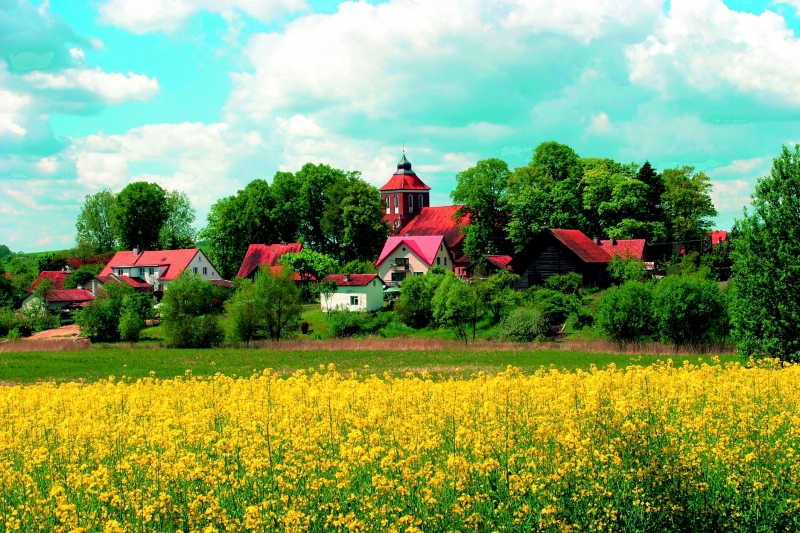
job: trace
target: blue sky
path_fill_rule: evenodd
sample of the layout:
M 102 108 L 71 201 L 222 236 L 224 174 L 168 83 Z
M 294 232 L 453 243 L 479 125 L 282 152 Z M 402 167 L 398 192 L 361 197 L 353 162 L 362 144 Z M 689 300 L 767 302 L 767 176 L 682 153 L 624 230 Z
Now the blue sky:
M 447 204 L 456 173 L 486 157 L 501 157 L 513 167 L 526 164 L 535 145 L 548 139 L 568 143 L 582 156 L 611 157 L 624 162 L 649 160 L 657 169 L 690 164 L 712 176 L 719 228 L 728 228 L 746 205 L 757 178 L 766 174 L 781 145 L 800 141 L 800 0 L 769 2 L 749 0 L 497 0 L 389 0 L 377 3 L 294 0 L 0 0 L 0 241 L 16 251 L 59 249 L 74 245 L 74 222 L 84 196 L 105 188 L 118 190 L 133 181 L 145 180 L 187 192 L 198 211 L 200 228 L 210 205 L 256 178 L 270 179 L 277 170 L 295 171 L 310 160 L 360 172 L 378 187 L 392 174 L 403 142 L 418 174 L 431 186 L 434 203 Z

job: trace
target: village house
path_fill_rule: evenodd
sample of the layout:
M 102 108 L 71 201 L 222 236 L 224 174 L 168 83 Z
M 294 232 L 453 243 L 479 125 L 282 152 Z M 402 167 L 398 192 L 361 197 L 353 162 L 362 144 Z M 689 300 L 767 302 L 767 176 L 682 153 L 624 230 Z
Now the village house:
M 346 310 L 359 312 L 374 311 L 381 309 L 383 305 L 383 284 L 380 278 L 375 274 L 334 274 L 327 277 L 325 281 L 334 281 L 337 285 L 337 290 L 328 297 L 321 295 L 320 300 L 322 313 L 326 313 L 330 310 Z
M 28 289 L 27 294 L 21 305 L 22 309 L 30 309 L 36 301 L 42 299 L 34 291 L 45 278 L 53 282 L 52 290 L 48 291 L 45 295 L 46 306 L 48 311 L 60 311 L 79 308 L 85 306 L 93 300 L 94 296 L 90 291 L 83 288 L 67 289 L 62 288 L 64 281 L 70 276 L 71 272 L 68 268 L 61 271 L 45 271 L 41 272 Z
M 421 275 L 427 273 L 430 268 L 435 265 L 450 271 L 454 271 L 455 265 L 452 254 L 443 236 L 394 236 L 388 238 L 376 263 L 380 278 L 386 286 L 397 286 L 406 276 Z
M 512 256 L 504 255 L 486 255 L 484 264 L 484 275 L 489 276 L 503 270 L 509 270 L 510 266 L 509 265 L 512 259 Z M 468 265 L 465 270 L 467 276 L 476 276 L 478 263 L 474 262 Z
M 290 253 L 296 254 L 301 252 L 303 248 L 302 243 L 282 243 L 278 244 L 250 244 L 237 274 L 235 278 L 245 278 L 253 280 L 261 267 L 268 266 L 273 273 L 280 271 L 281 267 L 281 259 L 283 255 Z M 294 277 L 295 281 L 301 281 L 299 276 L 296 272 Z
M 162 291 L 183 272 L 187 270 L 210 282 L 230 286 L 230 283 L 224 280 L 202 251 L 198 248 L 190 249 L 150 251 L 141 252 L 138 250 L 117 252 L 101 272 L 92 281 L 92 290 L 98 290 L 101 285 L 111 279 L 122 280 L 135 288 L 144 289 L 145 284 L 157 292 Z
M 509 264 L 512 270 L 521 277 L 515 287 L 521 289 L 542 284 L 548 277 L 575 272 L 583 275 L 583 287 L 596 287 L 605 288 L 611 283 L 606 268 L 616 255 L 625 258 L 630 257 L 640 261 L 646 261 L 645 243 L 644 239 L 622 240 L 611 239 L 609 240 L 591 239 L 579 230 L 543 228 L 539 235 L 513 258 Z

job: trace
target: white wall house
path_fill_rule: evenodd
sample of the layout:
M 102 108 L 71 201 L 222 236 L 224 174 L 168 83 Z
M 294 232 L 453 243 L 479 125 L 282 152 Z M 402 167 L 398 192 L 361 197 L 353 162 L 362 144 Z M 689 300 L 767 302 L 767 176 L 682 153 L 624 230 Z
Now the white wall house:
M 334 281 L 338 284 L 337 291 L 327 298 L 322 294 L 320 298 L 322 312 L 326 313 L 330 309 L 345 309 L 358 312 L 375 311 L 381 309 L 383 305 L 383 285 L 377 274 L 353 274 L 347 275 L 335 274 L 328 277 L 327 281 Z
M 443 236 L 403 236 L 401 237 L 389 237 L 382 251 L 376 264 L 383 283 L 389 286 L 397 286 L 406 276 L 421 275 L 427 273 L 430 268 L 435 265 L 449 271 L 454 271 L 453 256 L 446 243 Z
M 162 290 L 186 270 L 198 275 L 204 280 L 215 281 L 223 279 L 202 251 L 197 248 L 190 249 L 138 252 L 137 250 L 118 252 L 100 273 L 99 278 L 110 276 L 135 278 L 150 285 L 157 291 Z

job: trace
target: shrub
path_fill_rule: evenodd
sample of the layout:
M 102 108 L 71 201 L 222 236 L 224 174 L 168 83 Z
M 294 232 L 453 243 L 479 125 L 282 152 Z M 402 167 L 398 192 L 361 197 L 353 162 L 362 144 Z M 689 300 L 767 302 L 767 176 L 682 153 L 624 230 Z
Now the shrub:
M 139 314 L 143 323 L 145 318 L 152 313 L 152 296 L 145 294 L 135 294 L 132 288 L 128 285 L 114 281 L 111 281 L 103 285 L 97 298 L 93 300 L 91 304 L 76 314 L 75 321 L 81 328 L 82 335 L 89 337 L 93 342 L 116 342 L 120 340 L 120 323 L 123 310 L 123 303 L 127 301 L 126 307 L 130 308 Z
M 143 329 L 143 323 L 142 319 L 136 311 L 132 308 L 128 308 L 122 311 L 118 327 L 121 340 L 127 342 L 137 342 L 139 339 L 141 330 Z
M 629 281 L 619 287 L 614 287 L 608 290 L 598 301 L 597 324 L 601 331 L 617 342 L 632 341 L 640 341 L 643 337 L 651 335 L 654 331 L 653 304 L 653 293 L 650 286 L 636 281 Z
M 63 281 L 63 289 L 72 289 L 81 286 L 86 287 L 87 283 L 103 269 L 103 264 L 89 264 L 81 266 L 75 270 Z
M 530 289 L 525 293 L 525 297 L 533 307 L 537 308 L 542 314 L 548 327 L 564 324 L 568 317 L 580 308 L 580 303 L 576 295 L 567 295 L 562 292 L 549 289 L 543 289 Z
M 340 309 L 332 309 L 328 311 L 326 320 L 328 325 L 328 330 L 331 337 L 340 338 L 349 337 L 360 333 L 360 323 L 363 317 L 358 313 L 345 308 Z
M 218 307 L 219 303 L 215 296 L 216 291 L 214 285 L 185 270 L 180 276 L 168 286 L 164 293 L 161 305 L 161 312 L 167 344 L 171 347 L 190 348 L 210 347 L 221 343 L 224 337 L 224 332 L 219 324 L 217 317 L 212 314 Z
M 9 331 L 7 337 L 8 341 L 12 342 L 16 342 L 20 340 L 21 339 L 21 335 L 19 329 L 15 328 Z
M 543 315 L 538 309 L 526 307 L 516 309 L 503 319 L 498 328 L 498 338 L 501 340 L 515 342 L 532 342 L 547 332 L 548 327 Z
M 546 279 L 544 283 L 545 288 L 567 294 L 571 294 L 576 293 L 583 283 L 583 278 L 581 274 L 575 272 L 571 272 L 563 275 L 554 275 Z
M 716 282 L 693 276 L 669 276 L 657 284 L 654 292 L 653 313 L 657 323 L 658 330 L 663 340 L 673 343 L 677 346 L 698 345 L 709 340 L 719 333 L 727 322 L 722 294 Z

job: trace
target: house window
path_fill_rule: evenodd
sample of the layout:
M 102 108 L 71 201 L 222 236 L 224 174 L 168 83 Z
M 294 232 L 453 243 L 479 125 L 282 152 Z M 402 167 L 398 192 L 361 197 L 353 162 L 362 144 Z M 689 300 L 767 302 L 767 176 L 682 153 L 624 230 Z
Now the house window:
M 207 267 L 203 267 L 202 272 L 203 270 L 203 275 L 207 275 Z
M 202 262 L 202 256 L 200 255 L 198 255 L 198 262 Z
M 419 204 L 418 206 L 421 210 L 424 206 L 424 204 L 423 195 L 419 195 Z
M 391 280 L 394 282 L 399 282 L 403 280 L 406 276 L 406 272 L 393 272 L 391 276 Z
M 446 267 L 447 263 L 447 257 L 444 257 L 444 264 Z
M 122 269 L 118 269 L 117 271 L 117 275 L 123 275 L 123 271 Z
M 152 275 L 154 274 L 154 268 L 149 268 L 149 274 Z
M 414 209 L 414 206 L 413 195 L 409 194 L 409 213 L 413 213 Z
M 391 212 L 391 201 L 390 196 L 387 195 L 385 198 L 386 212 L 386 214 L 390 214 Z
M 435 258 L 437 259 L 437 265 L 440 265 L 441 263 L 441 258 L 439 257 Z
M 395 264 L 400 265 L 408 265 L 409 263 L 409 259 L 407 258 L 396 258 L 395 260 Z
M 350 296 L 350 305 L 353 306 L 358 306 L 359 304 L 359 300 L 358 296 Z
M 198 270 L 197 267 L 193 267 L 193 274 L 197 274 Z
M 399 211 L 399 199 L 398 195 L 394 195 L 394 212 L 396 215 Z

